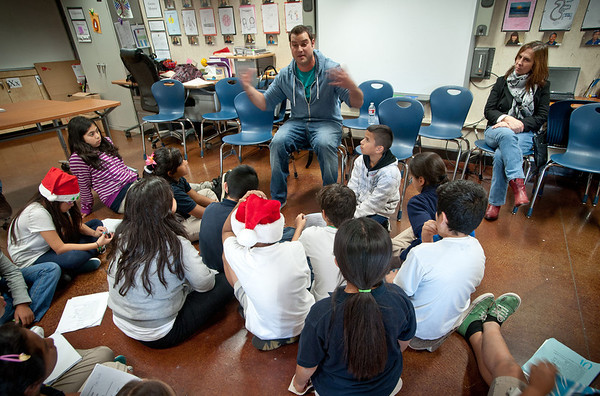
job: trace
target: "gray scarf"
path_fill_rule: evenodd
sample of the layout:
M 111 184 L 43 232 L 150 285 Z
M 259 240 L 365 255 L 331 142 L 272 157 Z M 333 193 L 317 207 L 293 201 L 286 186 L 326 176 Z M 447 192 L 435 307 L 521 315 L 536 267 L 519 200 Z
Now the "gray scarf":
M 530 74 L 518 75 L 513 71 L 506 79 L 509 91 L 513 97 L 512 106 L 507 114 L 521 120 L 532 115 L 534 112 L 534 94 L 537 88 L 535 85 L 533 89 L 526 90 L 525 85 Z

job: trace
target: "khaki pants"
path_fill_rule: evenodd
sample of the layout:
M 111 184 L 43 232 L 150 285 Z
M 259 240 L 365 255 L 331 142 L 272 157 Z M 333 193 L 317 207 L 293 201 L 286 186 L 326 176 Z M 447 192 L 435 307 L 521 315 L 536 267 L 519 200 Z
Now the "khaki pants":
M 416 238 L 413 231 L 412 227 L 409 227 L 403 231 L 395 237 L 392 240 L 393 256 L 400 257 L 401 252 L 409 246 Z

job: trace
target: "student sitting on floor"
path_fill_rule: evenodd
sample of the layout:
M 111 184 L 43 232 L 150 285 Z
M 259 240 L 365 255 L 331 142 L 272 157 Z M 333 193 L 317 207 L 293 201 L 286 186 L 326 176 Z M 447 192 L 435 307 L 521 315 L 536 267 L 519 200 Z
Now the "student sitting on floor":
M 281 242 L 285 220 L 280 211 L 280 202 L 273 200 L 267 200 L 263 192 L 254 190 L 247 193 L 230 214 L 223 227 L 224 270 L 229 282 L 234 288 L 235 295 L 243 309 L 246 329 L 253 334 L 252 343 L 259 350 L 271 350 L 297 341 L 310 307 L 314 304 L 314 298 L 308 290 L 310 286 L 310 273 L 303 246 L 299 241 Z
M 42 318 L 50 306 L 58 282 L 61 274 L 61 268 L 54 262 L 41 263 L 21 269 L 15 266 L 0 250 L 0 295 L 7 304 L 0 302 L 4 310 L 4 314 L 0 316 L 0 324 L 13 320 L 23 326 L 28 326 Z
M 225 198 L 220 202 L 216 202 L 209 205 L 205 211 L 200 225 L 199 240 L 200 250 L 204 263 L 210 268 L 223 273 L 223 263 L 222 259 L 223 251 L 222 234 L 223 224 L 237 203 L 248 191 L 257 189 L 259 185 L 259 180 L 256 172 L 250 165 L 239 165 L 225 175 L 225 179 L 223 183 L 223 188 L 225 192 Z
M 481 186 L 470 181 L 458 180 L 440 185 L 437 190 L 438 200 L 436 221 L 430 220 L 424 224 L 422 232 L 422 243 L 411 250 L 393 281 L 405 291 L 413 303 L 417 318 L 417 328 L 416 335 L 410 343 L 410 348 L 433 350 L 437 349 L 451 332 L 459 325 L 462 319 L 468 312 L 470 297 L 483 278 L 485 266 L 485 254 L 477 239 L 468 235 L 482 222 L 486 207 L 487 194 Z M 439 234 L 443 239 L 433 243 L 434 234 Z
M 149 380 L 146 379 L 142 380 L 133 380 L 127 383 L 115 396 L 176 396 L 176 394 L 172 387 L 164 382 L 159 380 Z
M 131 187 L 128 194 L 123 220 L 116 230 L 113 243 L 109 247 L 107 256 L 109 293 L 108 306 L 113 310 L 113 322 L 126 335 L 152 348 L 167 348 L 177 345 L 197 332 L 199 328 L 210 321 L 216 312 L 220 312 L 232 296 L 232 290 L 223 274 L 216 274 L 205 266 L 197 251 L 186 237 L 185 230 L 175 217 L 176 205 L 170 186 L 163 178 L 150 177 L 141 180 Z
M 487 292 L 486 297 L 474 305 L 457 330 L 467 341 L 473 349 L 481 376 L 490 387 L 488 396 L 523 395 L 536 396 L 549 394 L 554 387 L 557 370 L 553 364 L 543 361 L 531 366 L 529 380 L 527 381 L 523 371 L 510 352 L 500 331 L 502 323 L 517 310 L 521 303 L 520 297 L 513 293 L 505 293 L 494 300 L 493 294 Z
M 127 167 L 118 152 L 117 148 L 108 137 L 103 137 L 94 121 L 82 116 L 78 116 L 71 119 L 68 124 L 68 141 L 71 154 L 69 161 L 70 170 L 77 177 L 81 192 L 81 212 L 84 217 L 91 213 L 94 201 L 92 190 L 96 192 L 103 204 L 118 213 L 123 213 L 126 194 L 132 183 L 136 181 L 138 177 L 137 173 Z
M 390 128 L 384 125 L 370 125 L 365 132 L 365 136 L 360 143 L 362 155 L 356 158 L 351 177 L 347 185 L 355 192 L 357 200 L 357 206 L 354 217 L 371 217 L 387 229 L 389 225 L 389 218 L 394 212 L 400 199 L 399 189 L 401 180 L 401 175 L 397 165 L 398 161 L 389 149 L 393 141 L 393 134 Z
M 298 350 L 296 371 L 289 389 L 298 395 L 306 391 L 311 381 L 319 395 L 396 395 L 402 387 L 401 375 L 403 368 L 402 354 L 416 330 L 415 312 L 410 301 L 404 292 L 395 285 L 383 281 L 388 270 L 392 252 L 390 239 L 385 230 L 372 219 L 359 218 L 344 222 L 336 234 L 333 249 L 336 261 L 347 283 L 345 287 L 338 288 L 332 296 L 318 302 L 312 307 L 306 319 Z
M 193 242 L 198 241 L 201 220 L 207 206 L 214 202 L 218 201 L 216 194 L 211 190 L 212 182 L 205 182 L 198 184 L 192 183 L 188 183 L 184 176 L 190 173 L 188 161 L 183 159 L 181 152 L 175 148 L 162 147 L 158 149 L 148 158 L 145 170 L 153 175 L 162 177 L 170 183 L 177 205 L 177 214 L 183 219 L 182 223 L 186 231 L 189 240 Z
M 12 323 L 8 323 L 0 326 L 0 394 L 15 396 L 34 396 L 41 395 L 62 396 L 81 392 L 83 386 L 96 364 L 102 364 L 126 372 L 133 369 L 120 362 L 114 360 L 114 354 L 108 347 L 102 346 L 85 350 L 76 349 L 78 353 L 82 356 L 82 360 L 77 363 L 63 374 L 50 386 L 43 385 L 43 381 L 51 374 L 57 362 L 57 351 L 52 338 L 43 338 L 39 335 L 29 330 Z M 0 305 L 0 315 L 4 309 Z
M 338 229 L 343 222 L 353 218 L 356 207 L 356 197 L 353 191 L 347 187 L 339 184 L 331 184 L 321 188 L 317 194 L 317 198 L 326 226 L 315 226 L 304 229 L 306 222 L 305 214 L 300 213 L 296 219 L 296 230 L 292 240 L 299 240 L 304 247 L 306 254 L 310 261 L 314 276 L 311 292 L 317 301 L 325 298 L 341 284 L 343 280 L 333 254 L 334 239 Z
M 424 223 L 429 220 L 435 220 L 435 216 L 437 208 L 437 195 L 436 190 L 438 186 L 448 181 L 446 173 L 446 167 L 442 159 L 438 154 L 431 152 L 424 152 L 415 155 L 408 164 L 408 171 L 409 177 L 413 180 L 412 184 L 419 193 L 411 198 L 408 202 L 407 207 L 407 215 L 411 226 L 392 239 L 393 251 L 394 256 L 400 256 L 401 261 L 405 261 L 407 256 L 411 249 L 421 243 L 421 233 Z
M 10 224 L 8 239 L 8 252 L 12 260 L 18 267 L 23 268 L 42 263 L 51 262 L 57 263 L 62 269 L 71 275 L 84 272 L 89 272 L 98 268 L 101 262 L 97 257 L 101 248 L 111 242 L 111 236 L 106 233 L 106 229 L 100 220 L 94 219 L 82 224 L 82 217 L 76 202 L 79 197 L 79 186 L 76 177 L 68 174 L 56 168 L 51 168 L 44 178 L 39 186 L 39 190 L 15 216 Z

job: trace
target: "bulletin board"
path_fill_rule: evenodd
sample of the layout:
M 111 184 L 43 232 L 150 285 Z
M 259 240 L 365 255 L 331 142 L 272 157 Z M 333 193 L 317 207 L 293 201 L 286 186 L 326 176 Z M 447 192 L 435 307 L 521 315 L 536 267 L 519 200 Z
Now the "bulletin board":
M 356 83 L 371 79 L 381 79 L 392 83 L 395 92 L 429 94 L 436 88 L 443 85 L 467 86 L 474 42 L 473 30 L 476 12 L 476 0 L 434 0 L 426 1 L 404 0 L 381 0 L 375 1 L 353 0 L 317 0 L 317 45 L 323 54 L 346 67 Z

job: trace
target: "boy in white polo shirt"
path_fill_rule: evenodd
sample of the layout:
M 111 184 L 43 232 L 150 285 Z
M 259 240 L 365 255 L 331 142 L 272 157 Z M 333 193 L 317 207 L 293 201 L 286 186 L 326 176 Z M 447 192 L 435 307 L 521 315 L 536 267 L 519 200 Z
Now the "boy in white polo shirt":
M 308 290 L 310 283 L 310 272 L 306 259 L 306 255 L 300 242 L 278 242 L 282 237 L 285 220 L 280 211 L 280 202 L 273 200 L 267 200 L 265 194 L 255 190 L 249 192 L 242 198 L 226 220 L 223 229 L 224 271 L 229 282 L 234 288 L 234 293 L 243 309 L 246 329 L 253 334 L 252 344 L 259 350 L 268 351 L 297 341 L 304 325 L 304 320 L 314 302 L 314 298 Z

